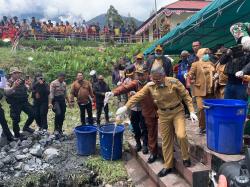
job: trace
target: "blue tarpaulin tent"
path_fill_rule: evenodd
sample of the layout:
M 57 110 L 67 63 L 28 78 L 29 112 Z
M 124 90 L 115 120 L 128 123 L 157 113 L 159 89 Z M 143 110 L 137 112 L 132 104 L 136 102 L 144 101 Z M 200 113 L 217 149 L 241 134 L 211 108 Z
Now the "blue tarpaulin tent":
M 230 26 L 235 23 L 240 22 L 250 22 L 250 0 L 215 0 L 209 4 L 209 5 L 198 12 L 188 19 L 183 22 L 178 26 L 163 37 L 157 41 L 144 52 L 145 55 L 151 54 L 154 50 L 157 45 L 162 45 L 164 49 L 164 54 L 179 54 L 183 50 L 192 50 L 191 45 L 192 41 L 201 41 L 203 47 L 213 48 L 218 44 L 223 44 L 227 47 L 237 44 L 230 32 Z

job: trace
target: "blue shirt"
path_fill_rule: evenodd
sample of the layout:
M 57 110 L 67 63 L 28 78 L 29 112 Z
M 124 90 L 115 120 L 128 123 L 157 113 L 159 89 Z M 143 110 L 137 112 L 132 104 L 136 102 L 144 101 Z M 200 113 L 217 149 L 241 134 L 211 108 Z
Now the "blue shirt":
M 186 81 L 184 77 L 184 74 L 188 72 L 189 65 L 189 61 L 186 59 L 184 60 L 182 60 L 179 62 L 178 69 L 177 77 L 180 82 L 184 85 L 186 85 Z
M 194 53 L 190 55 L 187 60 L 190 67 L 191 67 L 192 63 L 198 60 L 197 59 L 196 53 L 195 55 Z

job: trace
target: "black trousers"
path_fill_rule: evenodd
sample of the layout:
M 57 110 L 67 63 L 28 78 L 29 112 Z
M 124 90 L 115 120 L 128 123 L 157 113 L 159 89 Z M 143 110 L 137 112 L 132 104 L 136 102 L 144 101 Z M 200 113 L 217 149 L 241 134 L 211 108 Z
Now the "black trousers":
M 89 103 L 85 105 L 81 104 L 78 104 L 80 109 L 80 116 L 82 125 L 85 125 L 86 124 L 85 119 L 86 118 L 85 114 L 85 110 L 87 110 L 88 118 L 88 123 L 92 125 L 93 125 L 94 122 L 93 121 L 92 107 L 92 103 L 90 101 Z
M 48 111 L 48 102 L 44 101 L 46 102 L 38 102 L 34 101 L 34 105 L 33 105 L 35 113 L 35 118 L 36 122 L 39 127 L 39 128 L 44 129 L 46 129 L 47 131 L 48 127 L 47 117 Z
M 182 99 L 182 103 L 184 107 L 185 114 L 191 115 L 190 114 L 190 113 L 186 104 Z M 190 96 L 191 96 L 191 92 L 189 88 L 185 88 L 188 90 Z
M 140 140 L 141 138 L 143 142 L 143 146 L 147 146 L 148 144 L 148 133 L 147 128 L 145 123 L 144 118 L 142 115 L 141 111 L 135 111 L 131 110 L 131 114 L 130 119 L 134 132 L 134 136 L 137 143 L 140 143 Z
M 96 110 L 97 114 L 96 112 L 97 120 L 97 124 L 100 124 L 100 119 L 102 111 L 103 107 L 104 109 L 106 123 L 110 122 L 109 121 L 109 110 L 108 105 L 107 103 L 105 107 L 104 108 L 104 103 L 98 103 L 96 104 L 96 108 L 97 112 Z
M 25 121 L 24 129 L 30 126 L 34 120 L 34 114 L 32 105 L 28 102 L 23 102 L 21 103 L 14 103 L 10 105 L 10 116 L 13 122 L 13 130 L 16 137 L 20 136 L 20 132 L 19 134 L 20 129 L 19 124 L 20 120 L 20 116 L 22 111 L 28 115 L 28 118 L 26 122 Z
M 55 119 L 54 123 L 55 125 L 54 130 L 60 132 L 58 133 L 62 133 L 63 121 L 64 123 L 66 110 L 66 105 L 65 101 L 54 101 L 53 104 L 53 110 L 55 113 Z
M 1 125 L 3 130 L 3 134 L 8 138 L 6 139 L 9 139 L 13 136 L 12 133 L 11 133 L 6 120 L 5 116 L 4 111 L 0 105 L 0 125 Z

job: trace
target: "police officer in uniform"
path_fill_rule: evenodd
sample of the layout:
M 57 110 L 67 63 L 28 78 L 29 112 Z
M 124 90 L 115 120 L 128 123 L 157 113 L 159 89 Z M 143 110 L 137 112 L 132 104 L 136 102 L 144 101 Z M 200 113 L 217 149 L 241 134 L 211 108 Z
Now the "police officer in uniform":
M 10 68 L 10 73 L 11 77 L 8 81 L 7 85 L 4 90 L 6 96 L 6 100 L 10 106 L 10 116 L 13 122 L 13 130 L 16 138 L 20 138 L 21 137 L 19 124 L 20 120 L 20 115 L 22 111 L 26 113 L 28 116 L 28 118 L 23 128 L 23 131 L 26 131 L 30 133 L 33 133 L 34 131 L 30 126 L 34 120 L 34 116 L 32 107 L 30 103 L 28 101 L 28 89 L 26 85 L 25 84 L 25 80 L 21 79 L 21 75 L 22 71 L 20 71 L 17 67 L 14 67 Z
M 7 122 L 5 118 L 4 109 L 3 111 L 2 107 L 0 102 L 0 123 L 2 127 L 3 131 L 3 133 L 6 137 L 8 141 L 14 141 L 15 139 L 10 131 L 9 127 L 8 126 Z M 3 91 L 4 90 L 0 89 L 0 100 L 2 99 L 3 95 Z
M 67 86 L 65 82 L 65 80 L 66 74 L 62 72 L 58 74 L 58 78 L 52 82 L 51 81 L 50 88 L 50 92 L 49 107 L 55 112 L 55 116 L 54 125 L 55 123 L 54 133 L 57 139 L 59 139 L 63 134 L 63 123 L 65 119 L 66 107 L 67 106 L 65 101 L 66 99 L 69 104 L 69 99 L 67 93 Z
M 194 112 L 192 100 L 188 92 L 180 81 L 174 78 L 170 77 L 165 77 L 164 69 L 160 66 L 156 66 L 151 70 L 151 74 L 153 82 L 149 82 L 126 103 L 126 105 L 118 109 L 116 114 L 120 115 L 123 113 L 134 104 L 141 101 L 148 93 L 151 93 L 155 103 L 158 108 L 160 131 L 162 138 L 162 149 L 164 160 L 164 167 L 158 174 L 159 178 L 165 176 L 171 172 L 173 167 L 173 160 L 174 152 L 173 154 L 174 144 L 174 133 L 177 138 L 180 145 L 183 162 L 185 167 L 189 167 L 191 164 L 188 151 L 188 142 L 186 137 L 185 122 L 185 117 L 184 108 L 182 104 L 182 100 L 184 101 L 188 108 L 190 112 L 190 117 L 192 121 L 197 121 L 198 119 Z

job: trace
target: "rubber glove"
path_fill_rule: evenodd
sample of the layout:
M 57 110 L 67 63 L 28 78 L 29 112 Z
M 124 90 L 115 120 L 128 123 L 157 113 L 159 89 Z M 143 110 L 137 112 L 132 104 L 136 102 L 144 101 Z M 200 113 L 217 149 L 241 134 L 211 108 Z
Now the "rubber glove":
M 112 92 L 106 92 L 105 94 L 105 98 L 106 97 L 110 98 L 114 96 L 114 93 Z
M 120 80 L 117 84 L 117 86 L 120 86 L 122 83 Z
M 243 71 L 239 71 L 235 73 L 235 76 L 239 78 L 243 77 L 244 73 Z
M 198 119 L 198 118 L 194 112 L 191 112 L 190 115 L 191 120 L 193 123 L 199 120 Z
M 120 107 L 116 112 L 117 117 L 118 116 L 123 114 L 128 110 L 127 106 L 124 106 Z
M 137 93 L 134 91 L 130 91 L 130 95 L 135 95 Z
M 106 106 L 106 104 L 110 101 L 108 100 L 114 96 L 114 93 L 112 92 L 106 92 L 105 95 L 104 102 L 104 106 Z
M 185 73 L 183 76 L 185 80 L 187 79 L 187 75 L 189 74 Z
M 213 81 L 214 80 L 218 79 L 219 75 L 218 73 L 215 73 L 213 77 Z

